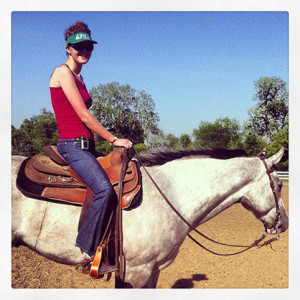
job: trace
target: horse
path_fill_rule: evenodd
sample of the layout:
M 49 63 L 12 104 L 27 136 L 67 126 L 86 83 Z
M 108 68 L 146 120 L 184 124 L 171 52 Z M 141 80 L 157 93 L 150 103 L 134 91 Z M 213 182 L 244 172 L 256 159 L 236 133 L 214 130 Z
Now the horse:
M 277 233 L 284 232 L 288 227 L 288 217 L 280 193 L 282 184 L 275 171 L 266 173 L 281 160 L 284 152 L 283 148 L 270 157 L 265 159 L 265 165 L 260 157 L 249 157 L 243 152 L 232 150 L 210 149 L 198 148 L 200 149 L 175 151 L 164 150 L 153 153 L 139 155 L 139 159 L 146 168 L 141 168 L 143 195 L 140 205 L 133 210 L 123 210 L 123 246 L 126 270 L 124 281 L 120 282 L 116 281 L 116 287 L 149 288 L 155 288 L 158 280 L 160 271 L 168 266 L 174 261 L 185 238 L 190 233 L 191 229 L 170 207 L 163 196 L 167 198 L 185 220 L 194 227 L 201 225 L 236 203 L 240 203 L 244 208 L 252 212 L 256 218 L 263 223 L 268 233 L 272 233 L 276 229 Z M 78 222 L 81 210 L 80 206 L 41 200 L 25 197 L 16 186 L 16 178 L 21 164 L 26 157 L 20 156 L 12 156 L 12 245 L 17 246 L 22 244 L 32 249 L 41 255 L 60 263 L 69 264 L 79 264 L 83 259 L 80 249 L 75 246 Z M 156 188 L 145 170 L 150 174 L 157 184 L 163 191 L 163 195 Z M 270 180 L 274 182 L 274 188 L 270 188 Z M 278 202 L 276 206 L 276 197 Z

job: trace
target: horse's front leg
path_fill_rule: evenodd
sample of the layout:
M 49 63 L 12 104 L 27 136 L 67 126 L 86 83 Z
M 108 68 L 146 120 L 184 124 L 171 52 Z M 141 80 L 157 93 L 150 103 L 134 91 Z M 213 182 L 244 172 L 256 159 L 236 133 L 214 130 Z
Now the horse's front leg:
M 157 280 L 159 275 L 159 271 L 154 273 L 153 272 L 153 265 L 147 264 L 143 264 L 143 265 L 132 267 L 127 266 L 126 269 L 125 281 L 124 282 L 116 278 L 115 285 L 116 288 L 150 288 L 154 287 L 155 288 Z
M 156 271 L 154 271 L 149 279 L 147 283 L 144 287 L 145 288 L 156 288 L 158 280 L 160 273 L 160 271 L 158 270 Z

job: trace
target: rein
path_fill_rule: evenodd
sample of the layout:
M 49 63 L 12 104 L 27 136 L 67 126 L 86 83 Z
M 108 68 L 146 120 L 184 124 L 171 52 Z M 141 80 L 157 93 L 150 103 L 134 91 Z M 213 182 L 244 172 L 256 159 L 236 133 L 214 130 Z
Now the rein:
M 180 219 L 187 225 L 190 229 L 206 239 L 214 243 L 225 246 L 234 247 L 245 248 L 245 249 L 233 253 L 229 253 L 225 254 L 215 252 L 207 248 L 189 234 L 188 233 L 189 238 L 195 242 L 198 245 L 207 251 L 213 254 L 220 256 L 230 256 L 240 254 L 256 246 L 268 235 L 265 231 L 260 238 L 256 240 L 250 245 L 237 245 L 224 243 L 216 241 L 208 237 L 193 226 L 187 221 L 173 205 L 168 199 L 156 182 L 145 167 L 139 158 L 138 159 L 137 153 L 134 148 L 132 148 L 136 155 L 135 157 L 141 166 L 148 176 L 151 181 L 163 198 Z M 266 168 L 268 176 L 270 181 L 270 185 L 275 198 L 277 214 L 277 223 L 276 228 L 277 236 L 274 238 L 267 241 L 259 247 L 269 244 L 273 241 L 279 238 L 278 230 L 278 226 L 280 218 L 278 198 L 275 192 L 275 184 L 273 180 L 269 174 L 276 170 L 272 169 L 269 169 L 264 159 L 260 158 L 263 162 Z

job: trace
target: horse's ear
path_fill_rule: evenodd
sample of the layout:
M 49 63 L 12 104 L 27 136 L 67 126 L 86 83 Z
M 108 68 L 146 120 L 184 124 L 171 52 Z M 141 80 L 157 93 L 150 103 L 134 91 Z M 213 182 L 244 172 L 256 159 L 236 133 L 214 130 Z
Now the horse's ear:
M 283 156 L 284 152 L 284 147 L 282 147 L 279 151 L 267 159 L 268 164 L 272 166 L 277 164 L 278 163 L 279 163 Z

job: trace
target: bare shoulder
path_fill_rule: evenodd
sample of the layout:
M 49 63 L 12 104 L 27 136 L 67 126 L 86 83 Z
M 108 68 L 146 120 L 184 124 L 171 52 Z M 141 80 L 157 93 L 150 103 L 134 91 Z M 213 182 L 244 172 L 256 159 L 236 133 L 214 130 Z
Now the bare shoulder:
M 64 64 L 63 64 L 59 66 L 54 69 L 53 75 L 55 74 L 57 76 L 62 76 L 60 75 L 64 76 L 69 75 L 71 76 L 72 75 L 70 69 Z
M 64 77 L 68 76 L 72 77 L 71 71 L 69 69 L 66 65 L 63 64 L 55 68 L 51 76 L 49 85 L 51 86 L 49 87 L 60 87 L 60 82 L 62 77 Z

